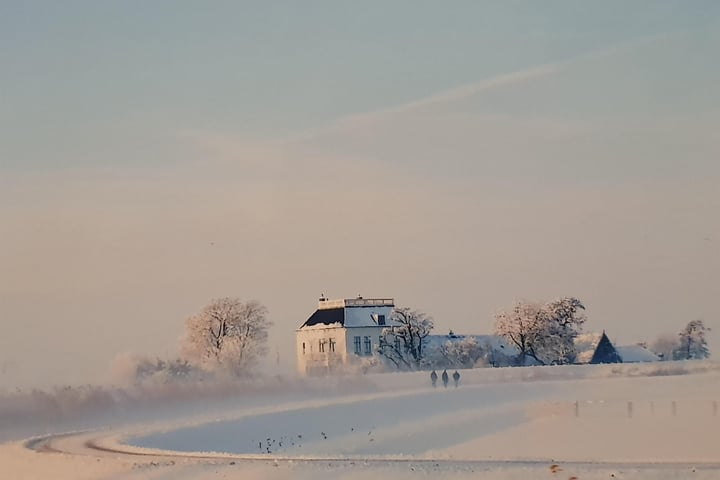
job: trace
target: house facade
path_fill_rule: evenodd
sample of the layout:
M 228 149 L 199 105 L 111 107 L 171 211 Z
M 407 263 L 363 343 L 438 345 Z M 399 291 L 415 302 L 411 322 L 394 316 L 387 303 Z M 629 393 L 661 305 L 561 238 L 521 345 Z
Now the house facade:
M 331 300 L 324 297 L 319 298 L 317 309 L 296 331 L 297 371 L 302 375 L 322 375 L 343 370 L 361 363 L 364 359 L 372 356 L 377 349 L 383 329 L 396 326 L 390 319 L 394 304 L 394 298 L 364 298 L 360 296 L 350 299 Z
M 324 375 L 357 369 L 377 353 L 383 330 L 400 326 L 390 318 L 395 305 L 393 298 L 365 298 L 361 297 L 332 300 L 324 297 L 319 298 L 317 308 L 296 331 L 296 355 L 298 372 L 302 375 Z M 518 365 L 519 349 L 499 335 L 457 335 L 450 331 L 449 335 L 430 335 L 423 339 L 423 349 L 426 359 L 433 364 L 441 365 L 445 362 L 449 362 L 452 355 L 461 355 L 464 361 L 476 354 L 482 355 L 477 359 L 473 356 L 469 366 L 485 365 L 498 367 Z M 583 364 L 613 363 L 647 361 L 657 361 L 657 357 L 641 347 L 615 347 L 606 334 L 602 333 L 582 333 L 575 338 L 575 347 L 577 352 L 576 363 Z M 522 365 L 534 365 L 539 362 L 526 357 Z M 454 344 L 460 347 L 460 351 L 452 349 Z

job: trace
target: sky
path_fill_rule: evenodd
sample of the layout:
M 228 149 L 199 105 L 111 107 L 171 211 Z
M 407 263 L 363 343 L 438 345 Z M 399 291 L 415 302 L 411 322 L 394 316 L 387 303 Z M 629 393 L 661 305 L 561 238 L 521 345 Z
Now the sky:
M 718 330 L 720 282 L 720 139 L 716 125 L 720 125 L 720 4 L 714 1 L 469 1 L 147 2 L 0 2 L 0 387 L 107 381 L 115 359 L 130 353 L 166 357 L 175 356 L 186 319 L 215 297 L 257 299 L 268 307 L 272 323 L 267 371 L 294 370 L 294 330 L 315 310 L 317 297 L 394 297 L 397 304 L 423 310 L 436 319 L 436 332 L 488 333 L 493 330 L 493 314 L 519 300 L 545 301 L 562 296 L 578 296 L 587 306 L 589 330 L 606 330 L 618 344 L 652 339 L 699 318 Z

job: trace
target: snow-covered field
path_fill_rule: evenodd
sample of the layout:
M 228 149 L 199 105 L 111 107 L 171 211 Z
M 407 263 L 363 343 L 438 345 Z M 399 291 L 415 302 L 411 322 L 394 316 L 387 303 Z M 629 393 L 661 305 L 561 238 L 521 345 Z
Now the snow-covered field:
M 392 478 L 585 479 L 616 478 L 649 479 L 720 478 L 720 419 L 717 403 L 720 399 L 720 371 L 715 363 L 701 362 L 682 364 L 484 369 L 463 372 L 460 388 L 430 388 L 426 373 L 376 375 L 343 380 L 345 393 L 319 387 L 316 395 L 298 395 L 290 389 L 250 401 L 239 395 L 233 407 L 149 423 L 121 424 L 114 427 L 7 443 L 0 446 L 0 479 L 165 479 L 342 478 Z

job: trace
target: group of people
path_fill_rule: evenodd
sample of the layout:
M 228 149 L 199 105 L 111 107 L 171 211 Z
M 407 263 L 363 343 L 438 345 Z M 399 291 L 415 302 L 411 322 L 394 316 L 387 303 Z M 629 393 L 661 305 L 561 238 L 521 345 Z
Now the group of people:
M 442 373 L 441 377 L 444 387 L 447 388 L 449 380 L 449 376 L 446 369 Z M 436 388 L 437 380 L 438 376 L 435 370 L 433 370 L 430 375 L 432 386 Z M 460 376 L 459 371 L 455 370 L 452 376 L 453 378 L 455 387 L 457 388 L 459 383 Z

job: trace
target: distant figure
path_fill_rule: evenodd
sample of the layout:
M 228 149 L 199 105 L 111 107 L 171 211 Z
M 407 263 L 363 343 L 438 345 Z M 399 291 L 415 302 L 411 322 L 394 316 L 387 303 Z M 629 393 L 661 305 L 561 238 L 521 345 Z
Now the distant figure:
M 453 377 L 455 388 L 457 388 L 459 383 L 460 375 L 458 371 L 456 369 L 453 374 Z
M 436 384 L 438 376 L 434 369 L 430 374 L 431 382 L 433 387 L 436 387 Z
M 448 374 L 446 370 L 444 370 L 442 374 L 442 380 L 445 388 L 447 388 L 449 378 Z

